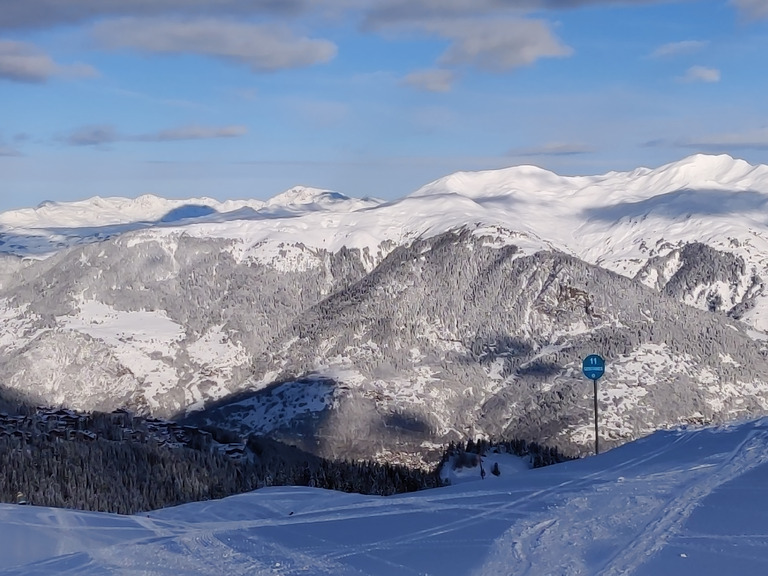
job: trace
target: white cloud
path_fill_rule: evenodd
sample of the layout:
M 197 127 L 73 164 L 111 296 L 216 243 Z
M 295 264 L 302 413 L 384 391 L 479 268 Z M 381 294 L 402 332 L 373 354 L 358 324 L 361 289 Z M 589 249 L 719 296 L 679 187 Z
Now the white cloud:
M 514 2 L 507 0 L 380 0 L 369 5 L 363 20 L 364 27 L 391 36 L 399 32 L 436 35 L 450 41 L 449 45 L 437 63 L 444 68 L 470 66 L 501 72 L 532 64 L 541 58 L 568 57 L 574 50 L 556 38 L 548 21 L 525 17 L 535 9 L 546 7 L 547 0 L 522 0 Z M 404 80 L 409 84 L 426 89 L 432 84 L 444 91 L 446 75 L 438 76 L 437 72 L 424 73 L 418 72 Z
M 123 18 L 97 23 L 91 32 L 102 46 L 115 49 L 126 48 L 151 53 L 180 54 L 198 54 L 227 60 L 247 65 L 255 72 L 302 67 L 328 62 L 336 56 L 337 48 L 332 42 L 295 36 L 289 31 L 280 27 L 213 19 L 189 20 Z
M 691 66 L 680 79 L 681 81 L 688 82 L 698 82 L 715 83 L 721 81 L 721 74 L 718 69 L 701 66 Z
M 471 65 L 497 72 L 505 71 L 531 64 L 542 58 L 571 56 L 573 49 L 563 44 L 553 34 L 546 22 L 532 19 L 511 19 L 507 20 L 474 20 L 429 24 L 428 29 L 452 41 L 452 43 L 440 58 L 440 64 L 452 66 Z
M 134 135 L 122 135 L 113 125 L 89 125 L 74 130 L 61 139 L 66 143 L 73 146 L 101 146 L 121 141 L 166 142 L 172 141 L 197 140 L 240 137 L 248 133 L 246 126 L 236 125 L 217 127 L 209 127 L 196 125 L 184 126 L 149 133 Z
M 452 70 L 438 69 L 425 70 L 415 71 L 405 76 L 402 81 L 405 84 L 420 90 L 431 92 L 442 92 L 440 93 L 450 92 L 456 79 L 456 75 Z
M 671 42 L 658 47 L 651 55 L 653 57 L 664 57 L 681 55 L 694 53 L 700 51 L 710 43 L 706 41 L 686 40 L 685 41 Z
M 768 0 L 731 0 L 731 3 L 735 6 L 748 17 L 758 19 L 768 17 Z
M 93 67 L 79 63 L 68 65 L 58 64 L 46 53 L 32 44 L 7 40 L 0 40 L 0 79 L 29 83 L 42 83 L 55 76 L 64 77 L 88 77 L 97 75 L 97 71 Z

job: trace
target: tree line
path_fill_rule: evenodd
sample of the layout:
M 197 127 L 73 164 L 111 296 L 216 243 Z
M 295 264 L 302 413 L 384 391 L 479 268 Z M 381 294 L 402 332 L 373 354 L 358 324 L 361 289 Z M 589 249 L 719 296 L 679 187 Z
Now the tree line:
M 457 455 L 483 454 L 490 450 L 499 450 L 522 456 L 530 456 L 533 468 L 555 463 L 568 459 L 555 449 L 519 440 L 491 442 L 484 440 L 451 443 L 446 449 L 438 465 L 429 470 L 367 460 L 331 460 L 316 456 L 266 437 L 251 436 L 246 440 L 246 457 L 234 459 L 215 449 L 197 449 L 193 446 L 169 446 L 153 440 L 139 442 L 120 438 L 118 431 L 123 423 L 96 417 L 100 434 L 95 438 L 59 438 L 25 427 L 25 433 L 0 435 L 0 501 L 10 503 L 22 501 L 34 505 L 129 514 L 197 501 L 217 499 L 270 486 L 305 486 L 365 494 L 390 495 L 441 486 L 439 467 Z M 217 441 L 231 441 L 234 435 L 222 430 L 209 429 Z
M 437 472 L 369 461 L 333 461 L 316 457 L 266 438 L 250 437 L 246 457 L 237 461 L 216 450 L 197 450 L 190 447 L 171 447 L 152 442 L 115 441 L 105 438 L 68 440 L 33 434 L 0 436 L 0 501 L 10 503 L 22 501 L 35 505 L 129 514 L 195 501 L 216 499 L 270 486 L 299 485 L 366 494 L 388 495 L 440 486 Z

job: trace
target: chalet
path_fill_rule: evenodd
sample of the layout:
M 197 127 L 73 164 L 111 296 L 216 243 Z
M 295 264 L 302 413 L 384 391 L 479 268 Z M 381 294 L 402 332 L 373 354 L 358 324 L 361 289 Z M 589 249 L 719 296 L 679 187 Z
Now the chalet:
M 189 439 L 188 444 L 191 448 L 199 450 L 205 450 L 210 449 L 213 444 L 213 438 L 212 434 L 206 431 L 198 429 L 197 427 L 185 426 L 185 431 L 188 435 Z
M 67 415 L 63 416 L 60 420 L 69 426 L 77 426 L 81 422 L 82 418 L 76 414 Z
M 173 430 L 173 436 L 177 442 L 184 444 L 188 444 L 191 439 L 190 435 L 184 431 L 179 429 Z
M 110 413 L 110 423 L 124 426 L 128 426 L 132 424 L 133 417 L 132 417 L 131 413 L 124 409 L 118 409 Z
M 76 432 L 77 438 L 84 440 L 91 441 L 96 440 L 97 436 L 94 432 L 87 430 L 78 430 Z
M 241 444 L 230 444 L 224 446 L 224 453 L 231 458 L 235 459 L 239 459 L 245 457 L 245 445 Z

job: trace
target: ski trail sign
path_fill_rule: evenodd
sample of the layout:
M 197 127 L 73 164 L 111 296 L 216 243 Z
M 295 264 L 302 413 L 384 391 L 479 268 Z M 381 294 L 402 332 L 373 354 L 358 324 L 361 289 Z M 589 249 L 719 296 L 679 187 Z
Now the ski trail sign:
M 600 355 L 592 354 L 583 359 L 582 370 L 586 377 L 592 380 L 597 380 L 603 376 L 605 372 L 605 361 Z
M 598 425 L 598 412 L 597 389 L 597 383 L 600 377 L 604 376 L 605 370 L 605 360 L 600 356 L 596 354 L 592 354 L 584 358 L 582 365 L 582 371 L 585 376 L 593 381 L 594 389 L 594 415 L 595 437 L 595 454 L 599 454 Z

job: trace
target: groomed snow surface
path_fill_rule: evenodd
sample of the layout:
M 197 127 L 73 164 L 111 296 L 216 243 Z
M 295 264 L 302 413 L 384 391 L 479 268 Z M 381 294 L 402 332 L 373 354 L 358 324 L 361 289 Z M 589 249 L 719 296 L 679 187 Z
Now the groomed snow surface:
M 508 460 L 499 477 L 461 472 L 453 486 L 393 497 L 374 497 L 295 487 L 265 489 L 217 501 L 197 503 L 131 516 L 122 516 L 0 504 L 0 574 L 28 575 L 281 575 L 621 575 L 654 576 L 768 574 L 768 418 L 723 427 L 664 431 L 595 457 L 530 471 Z

